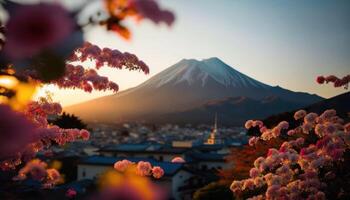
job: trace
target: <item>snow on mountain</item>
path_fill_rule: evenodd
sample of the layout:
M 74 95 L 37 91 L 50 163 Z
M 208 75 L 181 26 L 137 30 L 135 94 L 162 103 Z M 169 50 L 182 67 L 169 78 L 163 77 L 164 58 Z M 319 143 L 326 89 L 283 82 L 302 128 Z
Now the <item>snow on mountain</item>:
M 243 97 L 253 100 L 250 105 L 259 104 L 263 101 L 269 102 L 273 102 L 277 99 L 293 106 L 297 105 L 304 106 L 320 101 L 322 98 L 316 95 L 311 95 L 307 93 L 295 92 L 278 87 L 273 87 L 258 81 L 245 75 L 234 69 L 217 58 L 210 58 L 199 61 L 194 59 L 184 59 L 152 77 L 148 80 L 138 86 L 116 94 L 100 98 L 65 108 L 66 111 L 77 115 L 88 121 L 100 121 L 107 122 L 157 119 L 153 116 L 171 116 L 163 114 L 176 113 L 181 113 L 178 115 L 170 115 L 180 117 L 183 112 L 197 107 L 209 101 L 233 97 Z M 248 107 L 257 108 L 249 113 L 269 113 L 261 110 L 265 107 L 251 106 Z M 240 106 L 243 113 L 246 107 Z M 277 110 L 272 108 L 274 104 L 270 104 L 272 110 Z M 279 107 L 284 109 L 289 106 Z
M 232 68 L 223 62 L 219 59 L 214 57 L 200 61 L 193 59 L 184 59 L 169 68 L 158 74 L 144 84 L 144 85 L 156 87 L 160 87 L 167 84 L 167 83 L 171 83 L 175 85 L 185 82 L 189 85 L 199 81 L 203 88 L 207 84 L 209 77 L 213 79 L 217 82 L 226 87 L 232 86 L 235 87 L 249 87 L 264 88 L 268 87 L 268 86 L 247 76 Z

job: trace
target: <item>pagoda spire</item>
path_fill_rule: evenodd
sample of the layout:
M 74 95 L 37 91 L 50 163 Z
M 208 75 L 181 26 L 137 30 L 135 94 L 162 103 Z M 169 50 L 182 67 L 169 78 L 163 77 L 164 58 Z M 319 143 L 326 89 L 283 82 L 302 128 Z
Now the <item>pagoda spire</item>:
M 211 132 L 208 139 L 207 140 L 206 144 L 215 144 L 216 142 L 217 126 L 217 113 L 215 113 L 215 117 L 213 130 Z
M 216 133 L 217 131 L 217 113 L 215 113 L 215 118 L 214 129 Z

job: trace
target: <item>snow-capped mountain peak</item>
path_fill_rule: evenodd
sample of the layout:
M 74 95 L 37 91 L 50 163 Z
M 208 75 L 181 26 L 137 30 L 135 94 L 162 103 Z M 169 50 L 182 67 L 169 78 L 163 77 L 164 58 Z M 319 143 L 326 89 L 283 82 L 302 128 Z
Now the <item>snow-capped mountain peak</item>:
M 145 85 L 156 87 L 160 87 L 167 84 L 171 84 L 176 85 L 184 82 L 190 85 L 198 83 L 203 87 L 207 85 L 210 80 L 213 80 L 223 86 L 228 87 L 242 87 L 240 88 L 249 87 L 264 88 L 268 85 L 266 85 L 247 76 L 234 69 L 226 64 L 218 58 L 213 57 L 208 59 L 204 59 L 200 61 L 195 59 L 184 59 L 169 68 L 158 74 L 145 83 Z

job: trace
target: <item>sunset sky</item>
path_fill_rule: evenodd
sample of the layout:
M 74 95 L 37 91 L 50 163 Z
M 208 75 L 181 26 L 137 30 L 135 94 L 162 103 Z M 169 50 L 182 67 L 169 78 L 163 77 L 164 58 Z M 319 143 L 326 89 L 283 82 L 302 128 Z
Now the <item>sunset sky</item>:
M 340 76 L 350 73 L 350 1 L 344 0 L 328 0 L 310 1 L 296 0 L 292 1 L 228 0 L 161 0 L 161 5 L 174 11 L 176 15 L 176 21 L 172 28 L 162 25 L 158 26 L 147 21 L 138 24 L 130 21 L 133 36 L 131 41 L 125 41 L 114 33 L 107 33 L 101 28 L 88 29 L 85 35 L 87 40 L 102 47 L 108 47 L 136 54 L 139 58 L 149 65 L 151 72 L 148 76 L 138 72 L 121 71 L 103 68 L 102 74 L 117 82 L 122 90 L 136 86 L 154 75 L 184 58 L 191 58 L 200 59 L 212 57 L 218 57 L 237 70 L 260 81 L 273 86 L 277 85 L 295 91 L 302 91 L 317 94 L 324 97 L 330 97 L 346 91 L 342 89 L 335 89 L 328 85 L 317 85 L 315 81 L 316 75 L 327 75 L 332 74 Z M 97 92 L 90 94 L 81 91 L 67 90 L 60 91 L 50 86 L 45 88 L 55 92 L 54 99 L 61 102 L 65 106 L 88 100 L 97 97 L 111 94 L 111 92 Z

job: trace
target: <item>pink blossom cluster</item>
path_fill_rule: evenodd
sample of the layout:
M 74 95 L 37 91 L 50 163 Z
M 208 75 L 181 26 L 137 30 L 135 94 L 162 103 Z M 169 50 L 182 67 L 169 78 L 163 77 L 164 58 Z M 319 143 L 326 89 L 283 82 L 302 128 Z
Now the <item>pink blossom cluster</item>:
M 65 196 L 71 199 L 72 198 L 74 198 L 77 194 L 77 193 L 73 188 L 69 188 L 66 192 Z
M 125 68 L 131 70 L 140 70 L 147 74 L 149 73 L 149 69 L 147 65 L 142 61 L 137 58 L 134 54 L 126 53 L 128 52 L 123 53 L 117 50 L 113 50 L 109 48 L 101 48 L 86 41 L 83 46 L 75 50 L 71 57 L 66 61 L 71 64 L 66 64 L 65 75 L 57 80 L 52 81 L 51 83 L 56 84 L 60 88 L 66 88 L 81 89 L 87 92 L 92 92 L 92 90 L 96 90 L 100 91 L 111 90 L 116 92 L 119 90 L 119 86 L 114 82 L 109 80 L 107 77 L 99 75 L 95 69 L 86 69 L 80 65 L 74 65 L 71 63 L 78 62 L 83 62 L 89 59 L 95 61 L 95 67 L 97 70 L 104 66 L 108 66 L 114 68 L 121 69 Z
M 34 159 L 28 162 L 27 162 L 25 166 L 19 170 L 18 175 L 13 178 L 13 180 L 19 181 L 27 179 L 29 177 L 34 180 L 42 182 L 44 188 L 50 188 L 52 187 L 61 181 L 61 176 L 59 172 L 56 169 L 52 168 L 47 169 L 47 164 L 44 162 L 38 159 Z
M 245 128 L 248 129 L 252 128 L 253 127 L 257 127 L 262 128 L 263 126 L 263 122 L 259 120 L 248 120 L 245 124 Z
M 85 91 L 86 92 L 92 92 L 92 90 L 96 90 L 100 91 L 111 90 L 115 92 L 119 91 L 119 86 L 115 83 L 114 82 L 109 80 L 107 77 L 101 76 L 93 69 L 84 69 L 81 65 L 75 66 L 67 63 L 66 67 L 66 71 L 65 76 L 59 79 L 52 82 L 52 83 L 56 84 L 59 88 L 64 88 L 81 89 Z
M 24 114 L 12 110 L 9 106 L 5 105 L 0 105 L 0 147 L 0 164 L 2 160 L 7 158 L 16 155 L 17 152 L 21 151 L 24 146 L 36 140 L 37 138 L 35 134 L 36 132 L 36 128 L 34 124 L 29 120 L 28 120 Z M 15 158 L 13 162 L 17 162 Z
M 90 134 L 87 130 L 71 129 L 63 129 L 55 125 L 50 125 L 47 120 L 48 115 L 59 114 L 62 110 L 61 106 L 57 103 L 49 102 L 43 99 L 41 101 L 35 102 L 34 101 L 29 103 L 24 111 L 20 114 L 13 111 L 9 108 L 7 108 L 8 115 L 4 119 L 8 120 L 7 125 L 3 124 L 4 131 L 3 133 L 11 133 L 10 131 L 16 132 L 10 137 L 5 138 L 1 141 L 7 142 L 2 147 L 6 153 L 1 157 L 0 164 L 0 169 L 5 170 L 14 169 L 23 162 L 31 161 L 39 151 L 45 151 L 53 144 L 63 145 L 69 142 L 72 142 L 78 139 L 88 140 Z M 14 141 L 10 141 L 11 137 L 16 137 Z M 17 126 L 10 126 L 13 121 Z
M 4 52 L 10 59 L 15 60 L 29 58 L 39 53 L 44 49 L 52 48 L 67 39 L 73 31 L 75 22 L 70 16 L 69 12 L 62 6 L 56 3 L 43 3 L 39 4 L 21 5 L 13 8 L 10 13 L 10 17 L 6 25 L 6 33 L 5 31 L 6 40 L 4 48 Z M 41 31 L 38 31 L 39 27 Z
M 278 125 L 271 129 L 269 129 L 265 126 L 264 126 L 263 122 L 259 121 L 260 120 L 255 121 L 251 120 L 248 120 L 246 123 L 245 127 L 249 129 L 249 128 L 254 127 L 259 127 L 259 129 L 262 134 L 260 137 L 253 137 L 249 139 L 249 145 L 252 146 L 253 146 L 261 139 L 266 141 L 279 136 L 283 130 L 287 130 L 289 127 L 289 123 L 285 121 L 280 122 Z M 253 123 L 251 126 L 250 123 Z
M 344 120 L 337 116 L 335 110 L 326 110 L 320 115 L 313 113 L 308 113 L 303 110 L 295 112 L 294 119 L 299 120 L 304 119 L 299 126 L 288 131 L 289 126 L 288 122 L 284 121 L 280 122 L 277 126 L 271 129 L 267 129 L 262 133 L 260 137 L 252 137 L 249 142 L 250 145 L 254 145 L 260 140 L 267 140 L 277 137 L 281 134 L 281 130 L 286 130 L 288 135 L 303 134 L 315 134 L 319 140 L 314 144 L 306 144 L 304 138 L 302 137 L 282 143 L 279 149 L 272 148 L 268 150 L 266 157 L 260 157 L 255 160 L 254 166 L 250 171 L 250 178 L 242 180 L 236 180 L 232 182 L 231 189 L 236 195 L 240 195 L 245 191 L 258 189 L 263 187 L 267 187 L 265 193 L 255 196 L 249 199 L 326 199 L 325 193 L 321 191 L 328 185 L 322 181 L 335 177 L 330 167 L 336 162 L 341 161 L 344 153 L 349 147 L 350 142 L 349 131 L 350 123 L 344 124 Z M 320 177 L 320 170 L 329 170 L 324 177 Z M 253 127 L 252 122 L 255 122 L 251 120 L 246 123 L 246 127 Z
M 164 22 L 169 26 L 171 26 L 175 20 L 175 18 L 174 14 L 170 11 L 161 9 L 155 0 L 129 0 L 130 4 L 129 5 L 130 7 L 134 7 L 135 9 L 142 18 L 146 18 L 151 20 L 152 21 L 157 24 Z
M 136 174 L 142 176 L 152 176 L 157 179 L 161 178 L 164 174 L 164 170 L 160 167 L 158 166 L 154 166 L 152 167 L 151 163 L 143 161 L 139 161 L 137 164 L 128 160 L 125 159 L 121 161 L 117 161 L 114 165 L 114 169 L 115 169 L 120 172 L 125 172 L 128 168 L 135 167 L 136 167 Z
M 138 59 L 136 55 L 127 52 L 123 53 L 115 49 L 113 50 L 109 48 L 105 48 L 101 49 L 101 48 L 86 41 L 83 46 L 75 50 L 75 51 L 68 60 L 68 62 L 74 62 L 78 61 L 83 62 L 87 60 L 87 59 L 94 60 L 96 65 L 95 66 L 97 70 L 105 65 L 114 68 L 121 69 L 125 68 L 131 70 L 140 70 L 147 74 L 149 73 L 149 69 L 147 65 L 142 61 Z
M 329 83 L 333 83 L 334 87 L 342 87 L 344 86 L 347 90 L 350 80 L 350 74 L 343 77 L 344 78 L 339 78 L 333 75 L 325 76 L 318 76 L 316 80 L 316 82 L 320 84 Z

